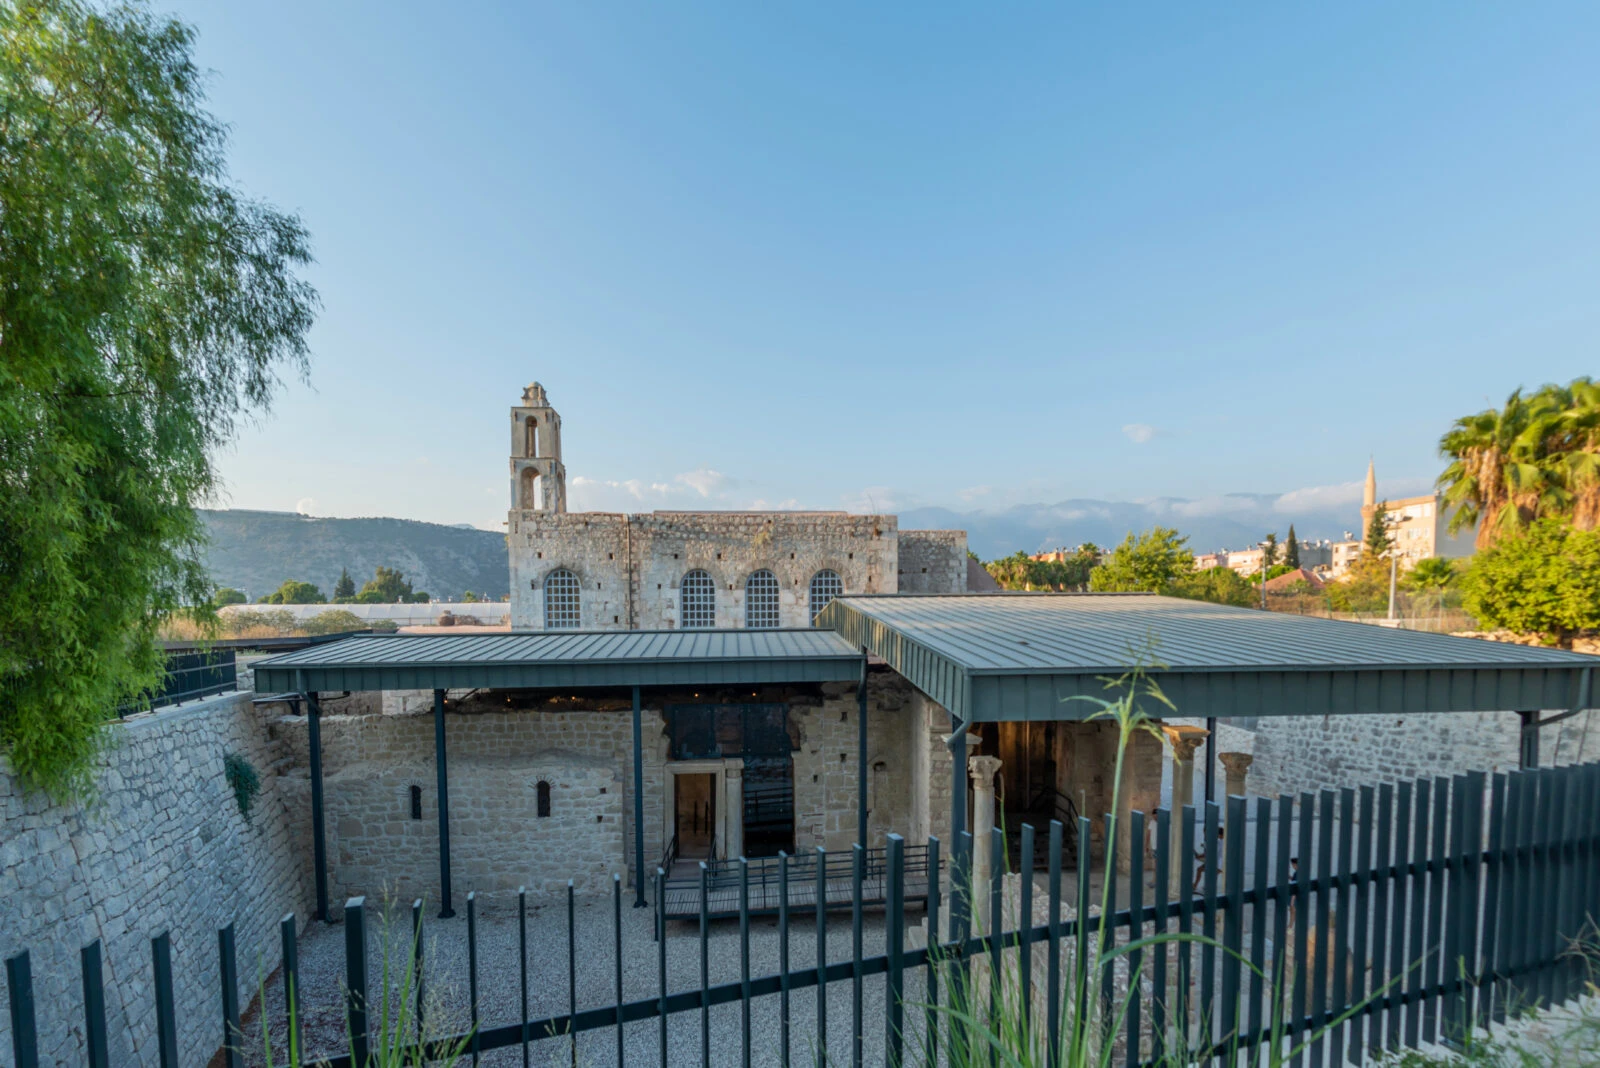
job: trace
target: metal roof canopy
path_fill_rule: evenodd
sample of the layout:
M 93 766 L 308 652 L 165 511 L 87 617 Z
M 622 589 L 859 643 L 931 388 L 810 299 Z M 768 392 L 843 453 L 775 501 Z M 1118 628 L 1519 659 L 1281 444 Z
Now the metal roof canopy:
M 680 685 L 745 685 L 859 680 L 863 655 L 830 630 L 800 629 L 691 631 L 585 631 L 363 636 L 314 647 L 256 662 L 253 669 L 258 691 L 352 691 L 393 689 L 572 688 Z
M 1600 658 L 1583 654 L 1226 606 L 1149 594 L 850 595 L 834 600 L 818 619 L 854 648 L 865 647 L 960 719 L 972 721 L 1087 719 L 1098 708 L 1076 697 L 1112 697 L 1105 679 L 1120 676 L 1142 659 L 1166 665 L 1150 673 L 1183 717 L 1413 713 L 1590 708 L 1592 671 Z

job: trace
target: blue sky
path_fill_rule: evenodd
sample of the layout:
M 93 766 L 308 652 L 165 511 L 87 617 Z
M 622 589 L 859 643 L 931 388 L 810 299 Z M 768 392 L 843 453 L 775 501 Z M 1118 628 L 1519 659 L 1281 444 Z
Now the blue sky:
M 1291 492 L 1317 502 L 1354 500 L 1371 453 L 1387 494 L 1423 488 L 1439 470 L 1434 444 L 1454 417 L 1500 401 L 1511 388 L 1593 372 L 1599 320 L 1600 8 L 1593 5 L 1017 5 L 998 11 L 976 5 L 211 3 L 170 7 L 197 28 L 214 111 L 233 127 L 233 174 L 248 191 L 301 214 L 314 235 L 321 299 L 310 388 L 296 383 L 223 461 L 231 505 L 500 525 L 507 505 L 507 410 L 529 380 L 543 381 L 561 412 L 573 506 L 614 509 L 765 506 L 994 509 L 1031 501 Z

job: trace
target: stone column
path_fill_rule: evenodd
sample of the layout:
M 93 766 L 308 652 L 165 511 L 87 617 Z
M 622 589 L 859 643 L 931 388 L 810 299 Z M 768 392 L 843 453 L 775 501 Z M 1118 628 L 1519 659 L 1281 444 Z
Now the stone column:
M 724 768 L 726 813 L 725 822 L 726 840 L 724 854 L 726 858 L 733 859 L 743 855 L 743 796 L 742 783 L 743 761 L 737 758 L 728 760 Z
M 1163 728 L 1172 750 L 1173 776 L 1169 853 L 1170 890 L 1175 898 L 1188 890 L 1193 871 L 1193 855 L 1183 856 L 1181 849 L 1184 805 L 1193 803 L 1194 789 L 1194 756 L 1198 747 L 1206 741 L 1209 733 L 1203 728 L 1185 725 L 1168 725 Z
M 982 920 L 986 914 L 988 889 L 991 876 L 990 858 L 992 830 L 995 824 L 995 804 L 994 777 L 1002 767 L 1002 760 L 992 756 L 971 756 L 967 761 L 974 788 L 973 816 L 972 910 L 975 930 L 979 929 Z
M 1245 796 L 1247 792 L 1247 772 L 1253 761 L 1253 754 L 1238 752 L 1228 753 L 1219 753 L 1219 758 L 1225 769 L 1226 796 Z

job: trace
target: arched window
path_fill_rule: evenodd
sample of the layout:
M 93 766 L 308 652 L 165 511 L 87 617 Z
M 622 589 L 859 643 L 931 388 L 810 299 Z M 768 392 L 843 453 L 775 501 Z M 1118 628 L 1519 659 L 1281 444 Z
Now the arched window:
M 539 780 L 536 785 L 536 794 L 537 802 L 536 814 L 538 818 L 548 818 L 551 814 L 551 789 L 549 781 Z
M 745 627 L 753 629 L 773 629 L 779 627 L 779 589 L 776 577 L 770 570 L 762 569 L 749 574 L 745 586 Z
M 570 570 L 556 569 L 547 574 L 545 581 L 544 598 L 545 630 L 575 629 L 580 626 L 579 580 Z
M 680 597 L 680 626 L 685 629 L 704 629 L 715 627 L 715 584 L 707 572 L 703 570 L 694 570 L 686 574 L 681 582 Z
M 843 594 L 842 580 L 838 574 L 829 568 L 816 573 L 811 580 L 809 591 L 809 605 L 811 622 L 815 626 L 816 619 L 823 609 L 835 598 Z
M 519 507 L 525 510 L 542 510 L 543 484 L 539 473 L 535 468 L 524 468 L 521 474 L 521 483 Z

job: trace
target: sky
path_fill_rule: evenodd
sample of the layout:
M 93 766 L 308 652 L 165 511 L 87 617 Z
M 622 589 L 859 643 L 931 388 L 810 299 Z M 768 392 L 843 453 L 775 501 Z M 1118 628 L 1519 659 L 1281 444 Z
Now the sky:
M 1512 389 L 1594 372 L 1599 318 L 1600 4 L 1105 5 L 329 3 L 194 1 L 164 7 L 195 26 L 213 112 L 230 125 L 232 177 L 249 193 L 299 214 L 313 235 L 320 300 L 309 383 L 288 381 L 274 408 L 221 459 L 228 505 L 336 516 L 386 515 L 499 529 L 508 506 L 508 408 L 538 379 L 559 411 L 573 509 L 767 507 L 992 510 L 1071 498 L 1216 500 L 1237 493 L 1356 504 L 1369 455 L 1387 496 L 1425 489 L 1441 468 L 1436 442 L 1454 418 L 1501 402 Z

